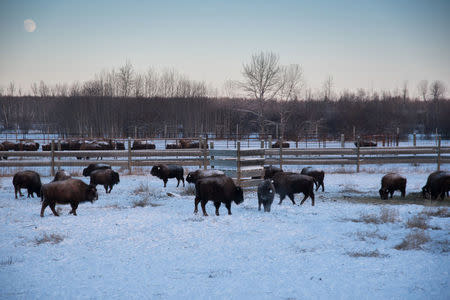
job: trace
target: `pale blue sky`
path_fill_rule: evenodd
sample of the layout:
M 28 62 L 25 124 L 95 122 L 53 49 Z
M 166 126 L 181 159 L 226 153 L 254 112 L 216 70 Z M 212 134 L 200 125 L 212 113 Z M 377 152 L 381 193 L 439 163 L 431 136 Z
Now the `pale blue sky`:
M 336 90 L 364 88 L 378 90 L 400 88 L 406 79 L 410 89 L 415 94 L 417 82 L 422 79 L 441 80 L 450 88 L 450 1 L 389 0 L 359 1 L 124 1 L 0 1 L 0 83 L 4 88 L 12 79 L 26 91 L 32 82 L 43 80 L 49 83 L 80 81 L 90 79 L 101 70 L 120 66 L 128 59 L 138 70 L 145 71 L 149 65 L 158 68 L 174 68 L 193 79 L 209 82 L 220 89 L 226 79 L 241 79 L 242 63 L 248 61 L 252 53 L 263 50 L 277 52 L 283 64 L 297 63 L 302 66 L 307 83 L 314 90 L 320 88 L 327 75 L 333 75 Z M 33 19 L 38 26 L 34 33 L 25 32 L 23 24 L 24 19 Z

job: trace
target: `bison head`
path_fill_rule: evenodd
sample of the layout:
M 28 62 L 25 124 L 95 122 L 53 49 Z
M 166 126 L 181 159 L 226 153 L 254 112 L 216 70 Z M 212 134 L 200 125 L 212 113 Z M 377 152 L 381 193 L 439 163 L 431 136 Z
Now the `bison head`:
M 422 194 L 423 198 L 427 199 L 430 198 L 430 193 L 427 186 L 423 186 L 422 189 Z
M 186 178 L 186 181 L 189 183 L 193 183 L 195 181 L 193 173 L 195 172 L 189 172 Z
M 379 192 L 381 199 L 386 200 L 388 199 L 388 190 L 386 189 L 381 188 L 379 191 Z
M 240 187 L 236 187 L 235 191 L 234 202 L 238 205 L 244 201 L 243 192 L 242 188 Z
M 98 200 L 98 195 L 96 187 L 92 185 L 88 185 L 88 186 L 86 190 L 85 199 L 91 202 L 92 204 L 94 200 Z
M 151 170 L 151 175 L 156 176 L 160 175 L 161 170 L 161 166 L 159 165 L 155 165 L 157 166 L 153 166 Z

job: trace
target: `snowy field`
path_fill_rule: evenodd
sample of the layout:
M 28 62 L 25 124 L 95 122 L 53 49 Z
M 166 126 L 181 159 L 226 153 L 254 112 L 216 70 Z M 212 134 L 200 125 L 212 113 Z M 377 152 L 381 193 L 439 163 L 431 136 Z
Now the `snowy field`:
M 245 202 L 238 206 L 232 205 L 232 216 L 226 215 L 226 209 L 222 205 L 219 217 L 214 216 L 214 205 L 207 203 L 208 217 L 193 214 L 194 200 L 191 188 L 176 188 L 176 180 L 170 180 L 165 190 L 162 181 L 148 175 L 121 176 L 121 182 L 108 194 L 98 185 L 99 200 L 93 203 L 82 203 L 78 209 L 78 216 L 67 215 L 71 206 L 57 206 L 61 211 L 61 218 L 54 217 L 48 207 L 43 218 L 39 218 L 40 200 L 23 198 L 15 200 L 11 177 L 0 177 L 0 299 L 109 298 L 114 299 L 158 298 L 169 299 L 440 299 L 450 299 L 450 236 L 449 199 L 442 202 L 420 200 L 416 194 L 424 184 L 429 170 L 409 169 L 406 200 L 401 200 L 397 191 L 394 201 L 380 201 L 377 196 L 382 173 L 373 172 L 354 174 L 337 173 L 325 175 L 325 192 L 316 192 L 316 206 L 312 207 L 309 199 L 301 206 L 294 206 L 287 198 L 280 207 L 277 196 L 270 214 L 257 211 L 256 192 L 245 192 Z M 42 180 L 46 184 L 52 179 L 45 176 Z M 296 194 L 297 204 L 301 198 Z

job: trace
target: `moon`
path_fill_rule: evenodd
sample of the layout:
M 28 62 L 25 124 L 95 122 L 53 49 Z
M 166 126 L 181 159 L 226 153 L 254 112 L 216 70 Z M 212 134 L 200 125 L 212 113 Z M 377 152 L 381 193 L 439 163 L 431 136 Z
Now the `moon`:
M 36 23 L 31 19 L 26 19 L 24 22 L 24 27 L 27 32 L 31 32 L 30 33 L 35 31 L 36 29 Z

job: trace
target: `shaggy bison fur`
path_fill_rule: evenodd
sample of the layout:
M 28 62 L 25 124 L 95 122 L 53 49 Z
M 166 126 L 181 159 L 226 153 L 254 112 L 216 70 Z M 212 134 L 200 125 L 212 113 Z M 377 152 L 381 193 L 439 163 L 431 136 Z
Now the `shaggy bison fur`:
M 392 198 L 395 191 L 398 190 L 401 192 L 401 195 L 404 199 L 405 195 L 407 179 L 404 177 L 396 173 L 388 173 L 382 177 L 381 183 L 381 187 L 379 191 L 379 192 L 381 199 L 388 199 L 388 195 L 390 194 L 390 198 Z
M 69 213 L 76 216 L 76 210 L 78 207 L 79 203 L 90 201 L 91 203 L 98 198 L 97 190 L 93 185 L 89 185 L 78 179 L 71 179 L 73 178 L 62 181 L 57 181 L 42 185 L 42 191 L 41 196 L 42 200 L 42 204 L 40 216 L 43 217 L 45 208 L 49 206 L 55 216 L 59 216 L 55 209 L 55 204 L 70 204 L 72 209 Z
M 259 184 L 257 189 L 258 203 L 258 210 L 261 210 L 261 205 L 263 205 L 265 213 L 266 212 L 270 212 L 272 203 L 273 203 L 275 192 L 275 188 L 272 183 L 270 179 L 266 179 Z
M 265 166 L 264 169 L 264 179 L 272 179 L 273 177 L 276 173 L 282 172 L 284 171 L 280 168 L 272 166 Z
M 280 195 L 280 206 L 287 194 L 290 199 L 295 206 L 294 194 L 299 193 L 303 193 L 304 197 L 300 204 L 301 206 L 309 196 L 312 201 L 312 206 L 314 206 L 314 180 L 311 176 L 293 173 L 287 172 L 279 172 L 274 175 L 273 180 L 273 184 L 275 188 L 276 193 Z
M 15 174 L 13 178 L 13 184 L 15 191 L 15 197 L 17 200 L 17 192 L 22 197 L 21 189 L 23 188 L 27 189 L 28 193 L 27 197 L 34 197 L 33 194 L 34 192 L 39 197 L 41 194 L 41 185 L 42 187 L 40 176 L 37 172 L 31 171 L 22 171 Z
M 207 177 L 219 176 L 223 176 L 226 174 L 222 171 L 216 170 L 202 170 L 200 169 L 195 171 L 189 172 L 186 178 L 187 183 L 191 183 L 195 184 L 199 179 Z
M 180 166 L 174 165 L 170 165 L 158 164 L 160 165 L 155 165 L 151 170 L 151 175 L 155 176 L 163 180 L 164 184 L 164 187 L 166 187 L 167 182 L 169 178 L 176 178 L 178 182 L 177 187 L 179 186 L 180 182 L 181 179 L 183 183 L 183 187 L 185 186 L 184 177 L 183 178 L 184 171 L 182 167 Z
M 96 171 L 94 170 L 105 169 L 111 169 L 111 166 L 106 164 L 90 164 L 88 167 L 83 169 L 83 176 L 90 176 L 91 172 Z
M 198 203 L 202 202 L 201 205 L 204 216 L 208 216 L 205 207 L 206 203 L 210 200 L 214 202 L 215 210 L 216 215 L 219 216 L 219 209 L 222 203 L 224 203 L 228 211 L 228 214 L 231 215 L 231 204 L 233 200 L 237 204 L 243 203 L 243 191 L 240 187 L 236 187 L 233 180 L 229 177 L 225 176 L 217 176 L 215 177 L 207 177 L 197 180 L 196 185 L 196 189 L 195 206 L 194 213 L 198 213 Z
M 119 183 L 120 181 L 119 174 L 111 169 L 99 169 L 92 172 L 91 171 L 90 178 L 90 185 L 95 186 L 95 187 L 100 184 L 104 186 L 106 193 L 110 193 L 114 185 Z M 108 192 L 108 188 L 109 186 L 109 190 Z
M 71 178 L 71 175 L 64 170 L 59 170 L 55 175 L 53 182 L 57 181 L 61 181 Z

